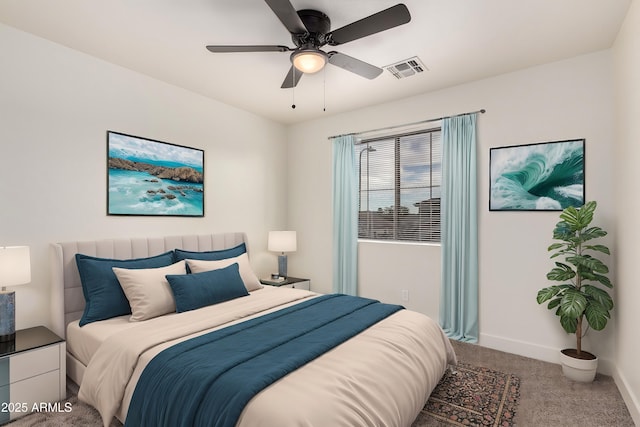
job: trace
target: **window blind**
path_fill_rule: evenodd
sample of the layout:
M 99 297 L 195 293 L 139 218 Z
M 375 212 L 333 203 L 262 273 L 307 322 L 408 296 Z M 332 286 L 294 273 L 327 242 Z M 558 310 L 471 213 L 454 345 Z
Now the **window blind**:
M 442 157 L 440 128 L 364 140 L 356 146 L 359 164 L 359 202 L 358 237 L 368 239 L 428 242 L 440 242 L 440 230 L 441 169 Z

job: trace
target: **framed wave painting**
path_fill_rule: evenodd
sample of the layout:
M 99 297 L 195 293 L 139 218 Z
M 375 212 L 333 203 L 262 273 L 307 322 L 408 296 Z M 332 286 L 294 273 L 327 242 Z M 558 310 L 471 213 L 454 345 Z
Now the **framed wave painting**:
M 204 150 L 191 148 L 111 131 L 107 131 L 108 175 L 107 202 L 107 215 L 177 216 L 204 217 Z
M 560 211 L 570 206 L 579 207 L 585 203 L 585 139 L 569 140 L 493 148 L 490 149 L 490 190 L 489 207 L 490 211 Z

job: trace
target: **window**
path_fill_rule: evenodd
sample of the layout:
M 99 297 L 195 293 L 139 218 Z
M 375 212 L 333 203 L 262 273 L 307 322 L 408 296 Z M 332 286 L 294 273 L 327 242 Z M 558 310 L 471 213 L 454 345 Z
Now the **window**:
M 431 129 L 411 133 L 361 141 L 356 147 L 359 171 L 359 214 L 358 237 L 366 239 L 426 242 L 440 242 L 441 160 L 441 129 Z

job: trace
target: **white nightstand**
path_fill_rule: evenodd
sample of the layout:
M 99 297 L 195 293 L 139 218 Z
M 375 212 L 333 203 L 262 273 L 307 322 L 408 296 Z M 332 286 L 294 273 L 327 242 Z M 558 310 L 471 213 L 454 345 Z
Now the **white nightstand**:
M 65 410 L 65 408 L 56 408 L 48 403 L 57 402 L 66 398 L 66 344 L 64 340 L 45 327 L 40 326 L 16 331 L 16 336 L 14 341 L 0 343 L 0 424 L 4 423 L 30 413 L 37 411 Z
M 283 281 L 279 281 L 281 282 L 274 281 L 267 279 L 261 279 L 260 282 L 265 285 L 279 287 L 294 288 L 299 289 L 310 290 L 310 279 L 290 277 L 288 277 Z

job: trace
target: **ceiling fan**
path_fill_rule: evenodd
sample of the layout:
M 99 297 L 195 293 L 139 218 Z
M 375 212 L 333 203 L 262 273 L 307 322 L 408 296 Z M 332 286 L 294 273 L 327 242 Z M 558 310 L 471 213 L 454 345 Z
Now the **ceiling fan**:
M 325 52 L 319 48 L 327 45 L 336 46 L 374 34 L 409 22 L 412 18 L 405 4 L 398 4 L 389 8 L 332 31 L 329 17 L 320 11 L 308 9 L 296 11 L 289 0 L 264 0 L 290 33 L 296 48 L 280 45 L 209 45 L 205 48 L 214 53 L 255 52 L 292 52 L 290 58 L 292 65 L 280 88 L 291 88 L 296 86 L 304 73 L 313 73 L 322 69 L 327 62 L 331 64 L 372 80 L 383 72 L 381 68 L 336 51 Z

